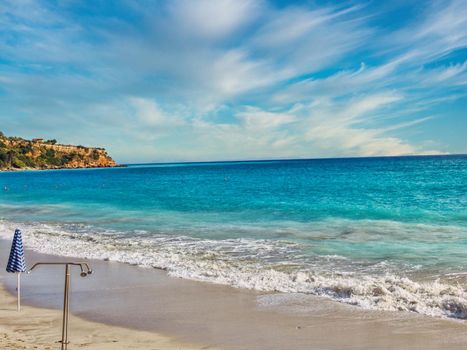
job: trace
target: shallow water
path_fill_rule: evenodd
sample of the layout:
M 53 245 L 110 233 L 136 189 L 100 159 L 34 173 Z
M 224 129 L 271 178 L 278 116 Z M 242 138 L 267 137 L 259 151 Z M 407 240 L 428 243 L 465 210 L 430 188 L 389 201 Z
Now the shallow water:
M 40 252 L 114 260 L 166 269 L 170 275 L 248 288 L 270 291 L 297 292 L 319 295 L 372 309 L 413 311 L 434 316 L 467 318 L 467 156 L 353 159 L 176 164 L 133 166 L 127 168 L 4 173 L 0 174 L 0 234 L 7 238 L 17 226 L 23 229 L 26 245 Z

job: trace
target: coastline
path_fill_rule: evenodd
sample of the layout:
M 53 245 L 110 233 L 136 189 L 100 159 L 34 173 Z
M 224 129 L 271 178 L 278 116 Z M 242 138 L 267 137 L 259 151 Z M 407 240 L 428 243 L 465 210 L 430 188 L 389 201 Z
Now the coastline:
M 115 334 L 122 335 L 127 345 L 140 337 L 132 338 L 132 332 L 144 332 L 148 337 L 159 336 L 171 346 L 176 338 L 183 344 L 201 344 L 204 349 L 275 349 L 298 348 L 335 349 L 339 348 L 356 349 L 392 349 L 396 348 L 413 349 L 464 349 L 467 342 L 467 323 L 463 321 L 440 319 L 401 312 L 385 312 L 369 311 L 317 297 L 295 294 L 268 293 L 246 290 L 170 277 L 164 271 L 108 261 L 88 260 L 95 272 L 90 278 L 80 278 L 77 270 L 72 279 L 71 312 L 74 316 L 70 324 L 69 338 L 73 342 L 80 341 L 81 326 L 75 322 L 75 316 L 85 320 L 82 325 L 98 329 L 105 339 L 110 339 Z M 39 311 L 46 318 L 52 315 L 59 318 L 61 314 L 59 310 L 48 310 L 61 308 L 63 286 L 63 270 L 39 269 L 22 280 L 23 304 L 44 308 Z M 58 261 L 66 258 L 27 251 L 28 265 L 41 261 Z M 14 293 L 15 277 L 0 271 L 1 281 L 10 293 Z M 23 333 L 33 337 L 50 334 L 22 325 Z M 1 240 L 0 258 L 5 259 L 8 252 L 9 242 Z M 16 324 L 5 316 L 4 326 L 8 337 Z M 14 297 L 3 298 L 3 305 L 10 303 L 14 307 Z M 49 330 L 59 336 L 59 323 Z M 123 327 L 126 331 L 118 331 L 113 327 Z M 1 312 L 7 312 L 4 305 Z
M 127 165 L 123 164 L 116 164 L 118 165 L 106 166 L 97 166 L 69 167 L 56 167 L 34 168 L 30 167 L 18 168 L 7 168 L 9 169 L 4 168 L 0 169 L 0 173 L 13 173 L 20 172 L 39 171 L 43 171 L 64 170 L 68 170 L 99 169 L 123 168 L 127 167 Z

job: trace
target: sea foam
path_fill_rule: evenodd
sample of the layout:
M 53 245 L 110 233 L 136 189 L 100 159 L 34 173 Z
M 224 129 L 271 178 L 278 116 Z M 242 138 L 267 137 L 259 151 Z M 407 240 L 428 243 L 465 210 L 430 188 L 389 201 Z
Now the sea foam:
M 280 240 L 228 239 L 218 240 L 198 239 L 186 236 L 172 236 L 160 234 L 147 235 L 145 231 L 136 231 L 131 233 L 100 229 L 84 225 L 29 223 L 22 224 L 25 246 L 41 253 L 92 259 L 102 259 L 162 269 L 171 276 L 233 286 L 234 287 L 288 293 L 302 293 L 316 295 L 372 310 L 408 311 L 438 317 L 447 317 L 467 320 L 467 290 L 461 284 L 442 282 L 437 279 L 418 281 L 398 274 L 383 263 L 371 272 L 358 270 L 346 271 L 339 268 L 352 263 L 342 256 L 317 256 L 310 260 L 305 258 L 298 243 Z M 0 237 L 10 239 L 6 232 L 13 232 L 17 224 L 7 221 L 0 221 Z

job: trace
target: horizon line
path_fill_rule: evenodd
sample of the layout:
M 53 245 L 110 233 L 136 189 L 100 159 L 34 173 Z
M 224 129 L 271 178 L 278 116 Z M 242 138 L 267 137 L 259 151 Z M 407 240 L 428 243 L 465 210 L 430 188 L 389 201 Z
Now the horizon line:
M 467 156 L 467 153 L 450 153 L 448 154 L 432 154 L 410 155 L 401 155 L 393 156 L 389 155 L 373 156 L 358 156 L 336 157 L 326 157 L 304 158 L 286 158 L 256 159 L 234 160 L 217 160 L 195 161 L 173 161 L 161 162 L 153 161 L 155 162 L 133 163 L 119 163 L 119 165 L 140 165 L 163 164 L 190 164 L 213 163 L 245 163 L 262 162 L 285 161 L 298 161 L 321 160 L 334 160 L 357 159 L 367 159 L 390 158 L 411 158 L 434 157 L 446 157 Z

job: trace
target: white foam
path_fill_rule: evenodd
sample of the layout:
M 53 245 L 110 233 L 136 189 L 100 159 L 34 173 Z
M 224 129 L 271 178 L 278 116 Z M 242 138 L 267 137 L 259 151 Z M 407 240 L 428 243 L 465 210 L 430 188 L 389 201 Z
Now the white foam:
M 22 224 L 25 247 L 42 253 L 93 259 L 105 259 L 147 267 L 164 269 L 172 276 L 265 291 L 276 291 L 288 293 L 303 293 L 322 296 L 335 300 L 369 309 L 399 311 L 410 311 L 432 316 L 467 319 L 467 291 L 463 285 L 442 283 L 438 280 L 423 282 L 419 282 L 391 273 L 371 273 L 340 271 L 335 268 L 348 261 L 340 256 L 317 257 L 315 264 L 301 259 L 300 247 L 296 244 L 284 241 L 239 239 L 215 240 L 197 239 L 183 236 L 149 235 L 134 232 L 136 237 L 129 238 L 127 234 L 105 229 L 93 234 L 90 227 L 79 225 L 50 225 L 37 223 L 35 224 Z M 0 220 L 0 236 L 10 239 L 8 232 L 13 232 L 16 224 Z M 381 264 L 380 268 L 384 268 L 386 264 Z

